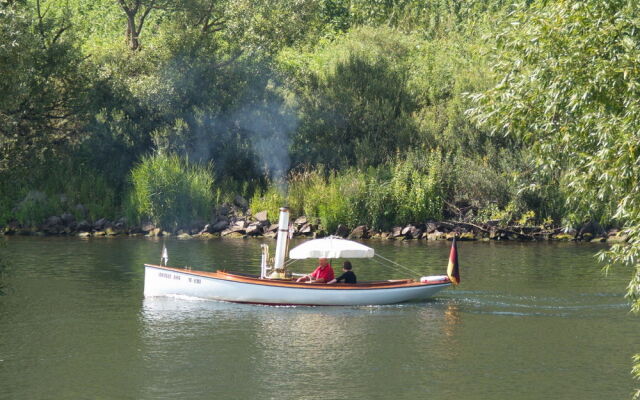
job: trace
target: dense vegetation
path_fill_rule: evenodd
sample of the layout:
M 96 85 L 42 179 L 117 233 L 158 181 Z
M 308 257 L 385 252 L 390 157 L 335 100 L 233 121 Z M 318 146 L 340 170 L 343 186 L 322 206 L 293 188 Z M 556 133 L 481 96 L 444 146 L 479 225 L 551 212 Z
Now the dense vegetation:
M 636 311 L 640 309 L 640 136 L 640 48 L 639 5 L 627 0 L 531 1 L 515 4 L 498 0 L 392 0 L 177 0 L 12 0 L 0 2 L 0 225 L 16 222 L 25 226 L 38 226 L 49 216 L 69 212 L 88 219 L 127 217 L 131 221 L 150 219 L 169 230 L 207 219 L 218 206 L 242 194 L 255 212 L 288 203 L 294 213 L 319 217 L 325 230 L 333 230 L 338 223 L 382 228 L 430 219 L 525 221 L 571 227 L 590 220 L 624 229 L 630 243 L 614 247 L 603 257 L 634 267 L 629 290 Z
M 303 185 L 322 195 L 297 190 L 305 203 L 293 211 L 320 217 L 331 230 L 337 221 L 351 225 L 365 223 L 377 228 L 419 220 L 448 217 L 469 211 L 468 218 L 508 220 L 532 211 L 540 221 L 553 217 L 559 224 L 564 216 L 557 192 L 543 194 L 554 199 L 553 208 L 536 194 L 521 193 L 519 183 L 529 183 L 517 173 L 528 169 L 529 156 L 521 153 L 519 140 L 489 135 L 490 129 L 477 127 L 465 114 L 471 103 L 468 94 L 488 89 L 493 81 L 489 60 L 495 19 L 504 17 L 507 9 L 497 1 L 458 2 L 442 0 L 428 2 L 298 1 L 265 0 L 261 2 L 184 0 L 179 2 L 106 0 L 95 3 L 40 0 L 3 3 L 0 15 L 2 19 L 0 67 L 3 76 L 0 109 L 1 158 L 0 223 L 16 220 L 23 225 L 38 225 L 49 215 L 76 211 L 77 203 L 87 207 L 91 218 L 150 218 L 149 208 L 133 206 L 130 199 L 141 198 L 141 183 L 133 181 L 136 166 L 166 155 L 181 157 L 182 163 L 206 166 L 218 184 L 210 189 L 218 203 L 228 201 L 238 194 L 255 200 L 252 209 L 265 200 L 260 195 L 286 186 L 299 187 L 305 176 L 315 179 Z M 293 192 L 280 194 L 281 202 L 297 203 Z M 188 223 L 183 216 L 166 224 Z M 357 213 L 350 209 L 367 202 Z M 192 219 L 204 218 L 200 210 Z

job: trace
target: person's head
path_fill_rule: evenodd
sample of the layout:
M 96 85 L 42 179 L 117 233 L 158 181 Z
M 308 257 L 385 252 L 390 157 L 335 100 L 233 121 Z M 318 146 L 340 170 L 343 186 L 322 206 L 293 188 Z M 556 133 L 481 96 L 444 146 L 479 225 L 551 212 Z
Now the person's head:
M 329 262 L 327 258 L 319 258 L 319 264 L 321 267 L 325 267 L 325 266 L 329 265 Z
M 352 270 L 352 266 L 350 262 L 351 261 L 345 261 L 343 264 L 343 270 L 348 271 Z

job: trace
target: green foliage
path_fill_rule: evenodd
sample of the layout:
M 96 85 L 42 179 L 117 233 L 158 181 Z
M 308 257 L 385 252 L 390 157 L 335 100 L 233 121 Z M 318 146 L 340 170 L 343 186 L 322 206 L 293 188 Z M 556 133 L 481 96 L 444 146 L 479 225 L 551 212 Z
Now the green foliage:
M 59 216 L 65 213 L 71 213 L 79 220 L 96 220 L 100 218 L 118 218 L 118 206 L 115 192 L 102 173 L 86 165 L 70 159 L 55 158 L 36 164 L 32 164 L 30 168 L 0 174 L 0 223 L 5 223 L 13 219 L 17 220 L 23 227 L 36 227 L 43 223 L 49 216 Z M 76 205 L 83 205 L 88 212 L 86 216 Z
M 265 192 L 256 191 L 251 199 L 250 198 L 249 205 L 250 209 L 254 214 L 259 212 L 266 211 L 268 216 L 272 221 L 276 221 L 278 217 L 280 208 L 287 205 L 282 189 L 275 184 L 268 186 Z M 297 214 L 294 210 L 290 210 L 291 216 L 293 217 Z
M 24 165 L 35 159 L 44 160 L 69 143 L 74 143 L 82 136 L 79 128 L 86 114 L 82 106 L 84 99 L 86 81 L 79 70 L 81 56 L 75 46 L 75 40 L 67 31 L 67 22 L 63 18 L 45 17 L 45 13 L 19 2 L 0 6 L 0 94 L 0 172 Z
M 60 208 L 60 204 L 42 192 L 36 191 L 30 191 L 20 203 L 16 207 L 13 215 L 22 226 L 39 226 L 50 216 L 59 214 Z
M 636 66 L 640 59 L 640 37 L 635 16 L 639 12 L 638 4 L 626 2 L 560 1 L 547 5 L 521 6 L 514 15 L 514 21 L 500 36 L 501 51 L 496 62 L 504 79 L 493 89 L 475 96 L 478 106 L 472 113 L 477 121 L 499 132 L 513 133 L 523 138 L 538 156 L 536 170 L 548 180 L 553 176 L 564 187 L 568 203 L 579 219 L 595 218 L 605 222 L 615 219 L 624 222 L 633 239 L 640 226 L 640 197 L 637 192 L 640 170 L 637 159 L 640 106 L 638 92 L 640 78 Z M 635 260 L 640 256 L 640 247 L 631 239 L 631 246 L 615 248 L 609 254 L 612 260 L 634 265 L 639 272 L 640 266 Z M 629 288 L 629 295 L 636 299 L 640 291 L 639 281 L 634 279 Z
M 364 167 L 383 163 L 398 150 L 407 149 L 413 129 L 409 114 L 413 109 L 413 104 L 406 87 L 408 78 L 407 59 L 411 43 L 400 34 L 384 29 L 361 29 L 346 35 L 300 60 L 285 52 L 280 60 L 284 67 L 294 74 L 295 80 L 292 89 L 296 95 L 300 119 L 300 124 L 293 141 L 292 150 L 296 163 L 324 164 L 331 168 L 354 166 Z
M 422 222 L 431 219 L 438 219 L 442 218 L 443 202 L 443 186 L 441 170 L 442 166 L 442 159 L 437 152 L 433 152 L 424 157 L 412 152 L 404 159 L 396 161 L 392 168 L 391 188 L 395 205 L 397 210 L 397 223 Z
M 399 157 L 388 165 L 366 170 L 352 169 L 325 173 L 324 169 L 303 171 L 289 175 L 287 197 L 283 196 L 282 188 L 272 184 L 264 193 L 256 193 L 251 201 L 250 208 L 255 212 L 268 210 L 269 215 L 276 215 L 277 209 L 284 204 L 288 204 L 293 217 L 301 215 L 319 219 L 324 229 L 333 233 L 340 223 L 352 228 L 362 224 L 378 229 L 441 218 L 443 209 L 443 190 L 442 157 L 434 151 L 424 159 L 414 154 L 404 158 Z
M 640 6 L 637 2 L 585 0 L 577 1 L 560 0 L 555 2 L 542 2 L 518 6 L 509 25 L 498 35 L 500 48 L 495 63 L 501 82 L 493 88 L 474 97 L 478 107 L 471 113 L 478 123 L 492 128 L 496 133 L 514 134 L 522 138 L 537 156 L 537 171 L 543 175 L 556 177 L 562 171 L 559 179 L 566 192 L 567 204 L 578 219 L 596 218 L 604 222 L 616 220 L 622 223 L 629 238 L 628 244 L 613 246 L 601 256 L 613 264 L 627 265 L 634 270 L 626 293 L 632 302 L 632 310 L 640 312 L 640 195 L 638 183 L 640 179 L 640 134 L 640 72 L 637 67 L 640 62 L 640 34 L 638 19 Z
M 132 187 L 129 195 L 129 203 L 128 208 L 133 220 L 148 218 L 165 229 L 175 230 L 188 225 L 193 222 L 206 220 L 211 211 L 213 197 L 212 195 L 213 177 L 211 167 L 193 164 L 174 155 L 155 154 L 143 157 L 139 164 L 131 172 Z

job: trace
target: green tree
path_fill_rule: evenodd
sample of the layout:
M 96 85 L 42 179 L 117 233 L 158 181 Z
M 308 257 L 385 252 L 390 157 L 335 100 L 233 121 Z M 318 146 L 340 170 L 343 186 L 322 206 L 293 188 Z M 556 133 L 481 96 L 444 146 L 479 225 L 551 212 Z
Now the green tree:
M 63 18 L 47 17 L 37 1 L 34 8 L 19 2 L 0 6 L 0 92 L 0 172 L 20 167 L 36 159 L 44 159 L 69 144 L 78 142 L 81 138 L 84 113 L 82 105 L 86 98 L 86 81 L 80 71 L 81 56 L 75 44 L 75 38 L 68 33 L 68 21 Z
M 640 312 L 640 190 L 640 66 L 640 5 L 634 1 L 561 0 L 554 2 L 536 2 L 530 6 L 520 5 L 504 31 L 499 34 L 499 50 L 494 64 L 502 80 L 493 89 L 473 96 L 478 106 L 470 112 L 479 123 L 493 128 L 496 133 L 520 135 L 538 156 L 538 171 L 549 175 L 562 170 L 561 183 L 570 189 L 568 203 L 582 219 L 596 217 L 620 222 L 629 236 L 628 244 L 614 246 L 602 255 L 614 264 L 620 263 L 633 268 L 627 294 L 635 311 Z
M 282 58 L 282 64 L 293 66 L 293 89 L 296 93 L 301 125 L 295 135 L 292 146 L 296 163 L 322 163 L 331 168 L 378 165 L 384 162 L 398 150 L 406 150 L 415 131 L 410 113 L 416 108 L 406 87 L 409 78 L 408 57 L 411 51 L 410 39 L 388 29 L 375 29 L 367 28 L 352 32 L 334 43 L 318 49 L 316 53 L 305 56 L 306 60 L 301 60 L 296 56 L 288 59 Z

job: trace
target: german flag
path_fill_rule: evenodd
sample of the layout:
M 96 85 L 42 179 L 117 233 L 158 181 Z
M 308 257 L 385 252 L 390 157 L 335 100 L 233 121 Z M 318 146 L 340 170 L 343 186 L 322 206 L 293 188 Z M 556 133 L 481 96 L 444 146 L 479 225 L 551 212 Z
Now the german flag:
M 460 279 L 457 250 L 456 239 L 454 236 L 451 248 L 450 253 L 449 261 L 447 269 L 447 274 L 451 282 L 457 285 L 460 283 Z

